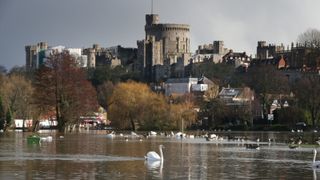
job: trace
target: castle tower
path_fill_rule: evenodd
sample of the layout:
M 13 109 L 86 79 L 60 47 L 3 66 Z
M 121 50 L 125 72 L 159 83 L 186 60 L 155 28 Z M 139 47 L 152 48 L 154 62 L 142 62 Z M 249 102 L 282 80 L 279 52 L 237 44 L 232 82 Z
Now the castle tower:
M 213 44 L 214 52 L 218 54 L 223 54 L 224 48 L 224 42 L 222 41 L 214 41 Z
M 147 14 L 146 17 L 146 26 L 152 26 L 154 24 L 158 24 L 159 22 L 159 15 L 157 14 Z
M 146 34 L 144 42 L 145 43 L 144 50 L 144 66 L 145 78 L 150 81 L 157 82 L 171 77 L 172 73 L 175 73 L 173 69 L 170 68 L 173 66 L 177 66 L 182 67 L 186 66 L 189 61 L 190 53 L 190 42 L 189 33 L 190 29 L 189 25 L 183 24 L 165 24 L 159 23 L 159 15 L 155 14 L 147 14 L 146 19 L 145 32 Z M 184 74 L 180 70 L 184 68 L 179 69 L 179 74 Z
M 35 69 L 37 65 L 37 51 L 38 53 L 37 48 L 37 46 L 35 45 L 27 45 L 29 46 L 25 46 L 26 60 L 26 69 L 28 70 Z
M 266 45 L 266 41 L 258 41 L 258 47 L 265 47 Z
M 100 45 L 98 44 L 93 44 L 93 49 L 97 50 L 101 49 Z
M 87 67 L 91 68 L 90 67 L 94 68 L 96 65 L 96 49 L 92 48 L 89 48 L 88 50 L 87 57 L 88 57 L 87 64 L 88 62 Z
M 39 42 L 37 45 L 40 51 L 41 50 L 47 50 L 48 48 L 48 43 L 46 42 Z
M 184 59 L 185 58 L 190 57 L 183 54 L 190 54 L 190 46 L 189 29 L 189 25 L 183 24 L 163 24 L 159 23 L 159 15 L 155 14 L 147 14 L 146 17 L 145 33 L 144 60 L 145 74 L 145 78 L 154 81 L 158 81 L 162 78 L 170 78 L 171 69 L 170 71 L 171 65 L 176 64 L 179 62 L 184 64 L 181 66 L 186 66 L 185 62 L 189 62 Z

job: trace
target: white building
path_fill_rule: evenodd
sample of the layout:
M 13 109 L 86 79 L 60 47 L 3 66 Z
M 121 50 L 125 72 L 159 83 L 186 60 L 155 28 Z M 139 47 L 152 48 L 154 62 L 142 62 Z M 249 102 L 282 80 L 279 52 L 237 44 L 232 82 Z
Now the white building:
M 44 63 L 49 57 L 55 53 L 61 53 L 65 51 L 67 51 L 71 56 L 75 58 L 76 62 L 77 62 L 79 67 L 87 67 L 87 55 L 82 55 L 82 49 L 80 48 L 66 48 L 65 46 L 61 46 L 61 45 L 59 46 L 49 47 L 47 50 L 46 49 L 44 55 L 46 56 L 41 58 L 43 58 L 43 60 L 40 60 L 39 56 L 38 58 L 38 62 L 40 62 Z
M 191 92 L 191 88 L 193 84 L 194 85 L 198 83 L 198 78 L 170 78 L 172 79 L 168 79 L 165 83 L 165 95 L 168 96 L 175 94 L 179 94 L 181 95 L 186 94 Z
M 183 95 L 189 93 L 202 93 L 206 91 L 208 91 L 210 86 L 213 85 L 213 82 L 208 79 L 204 77 L 200 77 L 202 78 L 174 78 L 168 79 L 165 83 L 164 87 L 166 96 L 175 95 Z
M 24 123 L 24 127 L 27 128 L 31 127 L 33 122 L 32 120 L 27 120 L 19 119 L 15 119 L 14 121 L 15 125 L 15 128 L 19 129 L 23 128 L 23 125 Z

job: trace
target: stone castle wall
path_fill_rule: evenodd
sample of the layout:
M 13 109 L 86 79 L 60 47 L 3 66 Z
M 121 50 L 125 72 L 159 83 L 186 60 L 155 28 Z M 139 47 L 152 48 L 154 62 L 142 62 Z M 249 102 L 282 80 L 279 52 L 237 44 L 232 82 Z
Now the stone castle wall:
M 155 37 L 155 41 L 162 41 L 163 47 L 163 52 L 165 56 L 168 54 L 185 53 L 189 53 L 190 51 L 189 27 L 189 25 L 177 24 L 153 24 L 149 26 L 147 25 L 145 27 L 147 39 L 149 35 Z

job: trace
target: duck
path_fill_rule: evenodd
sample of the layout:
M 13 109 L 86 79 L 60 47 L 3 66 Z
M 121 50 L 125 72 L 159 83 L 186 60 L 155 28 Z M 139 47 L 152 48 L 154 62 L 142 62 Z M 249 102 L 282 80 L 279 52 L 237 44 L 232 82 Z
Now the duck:
M 259 150 L 260 148 L 261 147 L 257 144 L 247 144 L 245 145 L 247 149 L 254 149 Z
M 299 147 L 299 145 L 292 143 L 291 144 L 290 143 L 288 147 L 291 149 L 295 149 Z

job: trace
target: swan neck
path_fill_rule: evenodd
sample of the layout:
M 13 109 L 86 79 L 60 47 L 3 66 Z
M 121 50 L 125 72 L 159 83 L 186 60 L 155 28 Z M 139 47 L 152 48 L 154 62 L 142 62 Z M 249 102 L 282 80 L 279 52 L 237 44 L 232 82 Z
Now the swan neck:
M 159 148 L 160 153 L 160 157 L 163 162 L 163 153 L 161 145 Z
M 313 162 L 315 162 L 316 158 L 317 152 L 315 149 L 314 152 Z

